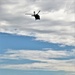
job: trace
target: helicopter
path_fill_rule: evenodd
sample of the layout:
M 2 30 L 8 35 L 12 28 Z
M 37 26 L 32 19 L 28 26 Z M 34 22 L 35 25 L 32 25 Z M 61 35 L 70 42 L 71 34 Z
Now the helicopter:
M 36 12 L 35 14 L 35 11 L 33 12 L 34 14 L 33 15 L 29 14 L 25 14 L 27 15 L 30 15 L 36 18 L 34 19 L 36 20 L 40 20 L 40 14 L 39 16 L 40 9 L 37 14 Z

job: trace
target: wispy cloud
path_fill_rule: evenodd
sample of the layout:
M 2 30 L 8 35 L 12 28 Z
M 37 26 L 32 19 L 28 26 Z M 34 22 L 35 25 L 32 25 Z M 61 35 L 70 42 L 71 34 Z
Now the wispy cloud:
M 54 61 L 52 62 L 48 63 L 50 62 L 44 63 L 39 63 L 25 64 L 16 64 L 10 65 L 12 64 L 6 65 L 0 65 L 0 68 L 13 69 L 27 70 L 43 70 L 56 71 L 61 71 L 59 70 L 66 71 L 72 71 L 73 72 L 74 71 L 75 73 L 75 65 L 71 64 L 67 62 L 62 63 L 58 61 L 57 63 L 54 63 Z
M 51 50 L 50 49 L 45 51 L 40 50 L 42 51 L 34 50 L 18 50 L 20 51 L 12 50 L 8 50 L 5 54 L 1 54 L 0 57 L 0 58 L 4 59 L 2 58 L 7 59 L 20 59 L 18 58 L 26 59 L 30 59 L 43 61 L 40 59 L 44 59 L 57 58 L 65 58 L 73 56 L 75 56 L 75 50 L 69 51 L 65 51 L 61 50 L 63 51 L 59 51 Z
M 48 50 L 44 51 L 32 50 L 18 50 L 20 51 L 12 50 L 8 50 L 5 54 L 1 54 L 0 57 L 1 60 L 5 59 L 18 60 L 22 59 L 25 60 L 26 59 L 35 61 L 36 60 L 39 62 L 36 62 L 28 64 L 11 64 L 5 65 L 7 64 L 1 64 L 0 67 L 1 68 L 15 69 L 28 70 L 30 69 L 31 71 L 33 69 L 38 70 L 36 69 L 40 70 L 44 70 L 57 71 L 61 70 L 66 71 L 74 71 L 75 73 L 75 63 L 74 65 L 75 61 L 75 50 L 69 51 L 62 51 Z M 66 59 L 62 60 L 62 58 L 68 58 L 69 57 L 74 57 L 74 58 L 72 59 L 73 58 L 69 59 Z M 56 58 L 58 59 L 55 59 Z

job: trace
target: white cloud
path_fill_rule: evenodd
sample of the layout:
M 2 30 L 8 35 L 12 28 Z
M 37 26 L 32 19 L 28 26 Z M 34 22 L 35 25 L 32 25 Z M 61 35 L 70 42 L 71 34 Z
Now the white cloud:
M 1 4 L 0 10 L 1 8 L 0 19 L 0 32 L 3 32 L 13 34 L 24 35 L 36 37 L 36 40 L 40 40 L 49 42 L 50 43 L 57 43 L 65 45 L 75 46 L 75 20 L 74 15 L 75 15 L 73 11 L 74 5 L 74 0 L 69 1 L 67 0 L 66 1 L 62 0 L 58 0 L 52 1 L 54 0 L 49 0 L 45 1 L 41 0 L 35 1 L 37 0 L 14 0 L 16 1 L 9 0 L 11 1 L 7 0 L 2 0 L 0 4 Z M 25 13 L 32 13 L 35 9 L 37 12 L 40 8 L 41 12 L 41 20 L 39 21 L 34 21 L 32 17 L 30 16 L 25 16 Z
M 49 70 L 49 71 L 60 71 L 60 70 L 63 70 L 63 71 L 72 71 L 73 72 L 74 71 L 75 72 L 75 65 L 70 64 L 65 62 L 65 63 L 61 63 L 61 62 L 57 61 L 57 63 L 54 63 L 54 61 L 51 62 L 49 63 L 32 63 L 32 64 L 13 64 L 13 65 L 11 65 L 9 64 L 9 65 L 0 65 L 0 68 L 8 68 L 8 69 L 32 70 L 35 69 L 35 70 Z M 56 62 L 56 61 L 55 62 Z
M 13 50 L 8 50 L 5 54 L 1 54 L 0 57 L 0 59 L 12 59 L 10 60 L 16 59 L 14 60 L 24 59 L 25 60 L 26 59 L 35 61 L 36 60 L 39 62 L 36 62 L 28 64 L 11 64 L 5 65 L 7 64 L 1 64 L 0 67 L 1 68 L 16 69 L 27 70 L 31 69 L 30 70 L 34 69 L 37 70 L 42 70 L 57 71 L 61 70 L 66 71 L 74 71 L 75 73 L 75 59 L 67 59 L 66 61 L 64 58 L 66 58 L 75 57 L 75 50 L 69 51 L 61 51 L 47 50 L 45 51 L 41 50 L 43 51 L 33 50 L 17 50 L 19 51 Z M 58 58 L 61 58 L 62 59 L 63 57 L 64 60 L 61 60 Z M 58 59 L 55 59 L 56 58 Z
M 50 20 L 50 19 L 54 20 L 58 21 L 56 20 L 61 20 L 69 22 L 75 21 L 74 17 L 75 19 L 74 15 L 75 15 L 74 13 L 68 13 L 68 11 L 65 11 L 64 7 L 63 9 L 61 9 L 57 11 L 47 12 L 44 17 L 45 18 Z
M 3 59 L 3 58 L 6 59 L 27 59 L 34 60 L 38 60 L 42 61 L 44 58 L 44 60 L 47 59 L 45 60 L 52 58 L 52 59 L 55 58 L 65 58 L 73 56 L 75 56 L 75 50 L 69 51 L 60 51 L 48 50 L 44 51 L 32 50 L 18 50 L 20 51 L 13 50 L 9 50 L 4 54 L 6 55 L 0 55 L 0 58 Z

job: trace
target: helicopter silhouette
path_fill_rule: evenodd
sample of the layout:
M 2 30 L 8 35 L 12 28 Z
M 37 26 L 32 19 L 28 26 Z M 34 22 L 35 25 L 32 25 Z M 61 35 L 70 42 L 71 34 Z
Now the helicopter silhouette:
M 36 12 L 35 14 L 35 11 L 33 12 L 34 14 L 33 15 L 29 14 L 25 14 L 27 15 L 30 15 L 36 18 L 34 19 L 36 20 L 40 20 L 40 14 L 39 16 L 40 9 L 37 14 Z

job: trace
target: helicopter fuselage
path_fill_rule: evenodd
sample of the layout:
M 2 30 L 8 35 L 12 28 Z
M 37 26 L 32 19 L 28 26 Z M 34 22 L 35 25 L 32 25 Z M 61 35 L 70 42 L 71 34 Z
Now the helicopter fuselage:
M 31 15 L 35 17 L 35 20 L 40 20 L 40 16 L 37 14 L 33 14 L 35 15 Z

